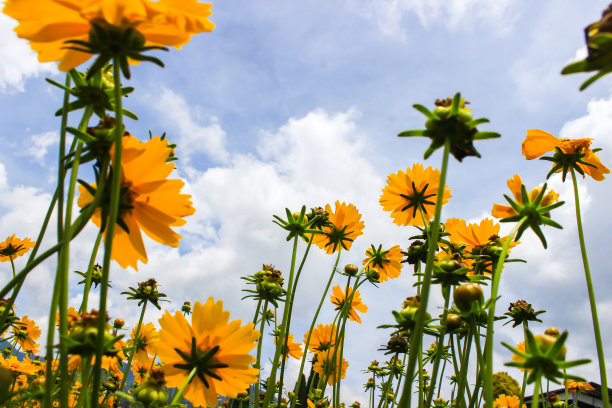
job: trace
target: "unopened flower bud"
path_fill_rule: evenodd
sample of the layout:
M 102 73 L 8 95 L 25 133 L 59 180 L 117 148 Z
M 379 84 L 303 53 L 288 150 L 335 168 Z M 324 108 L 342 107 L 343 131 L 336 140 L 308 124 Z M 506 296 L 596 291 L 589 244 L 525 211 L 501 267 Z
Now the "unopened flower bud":
M 124 327 L 125 323 L 123 319 L 118 318 L 114 320 L 113 327 L 116 329 L 120 329 Z
M 556 337 L 559 335 L 559 331 L 558 329 L 554 327 L 550 327 L 543 333 L 550 336 Z
M 357 275 L 359 271 L 359 269 L 356 265 L 352 264 L 346 264 L 344 268 L 344 272 L 348 275 L 353 277 Z

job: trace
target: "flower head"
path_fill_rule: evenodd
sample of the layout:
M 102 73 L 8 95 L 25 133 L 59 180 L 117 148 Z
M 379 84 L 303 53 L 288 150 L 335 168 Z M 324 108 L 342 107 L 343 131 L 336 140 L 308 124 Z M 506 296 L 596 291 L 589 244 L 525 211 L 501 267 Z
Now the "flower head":
M 586 391 L 594 391 L 595 389 L 590 383 L 586 382 L 579 381 L 567 380 L 567 384 L 568 390 L 570 393 L 574 393 Z
M 559 195 L 552 190 L 546 191 L 547 184 L 542 187 L 535 187 L 528 193 L 519 175 L 516 175 L 507 181 L 507 185 L 513 194 L 514 201 L 509 196 L 503 195 L 511 206 L 506 206 L 497 204 L 493 204 L 492 215 L 497 218 L 502 218 L 501 222 L 512 222 L 524 220 L 517 233 L 515 240 L 518 241 L 522 234 L 527 228 L 531 228 L 540 239 L 546 249 L 546 240 L 540 228 L 542 224 L 561 229 L 562 226 L 550 219 L 550 211 L 560 206 L 565 202 L 557 202 Z
M 427 220 L 432 219 L 434 211 L 440 176 L 440 171 L 431 167 L 424 169 L 422 164 L 416 163 L 412 168 L 408 168 L 405 172 L 401 170 L 397 173 L 389 175 L 387 179 L 387 184 L 382 191 L 379 201 L 385 211 L 390 211 L 395 224 L 400 225 L 406 225 L 423 226 L 423 218 Z M 451 196 L 450 192 L 445 185 L 443 204 L 445 204 Z M 421 210 L 424 217 L 421 216 Z
M 159 339 L 159 335 L 157 332 L 153 323 L 142 324 L 138 338 L 138 340 L 135 340 L 136 330 L 136 326 L 132 331 L 131 336 L 132 342 L 135 346 L 134 355 L 134 360 L 143 363 L 149 362 L 149 354 L 152 354 L 152 351 L 155 344 Z
M 397 278 L 400 274 L 403 266 L 401 262 L 403 255 L 400 246 L 396 245 L 387 250 L 383 250 L 381 244 L 377 249 L 373 244 L 371 248 L 366 250 L 366 258 L 362 261 L 363 265 L 368 265 L 368 269 L 376 269 L 379 274 L 379 281 L 383 282 L 390 278 L 391 279 Z
M 199 3 L 195 0 L 161 0 L 157 2 L 149 0 L 8 0 L 5 4 L 3 13 L 19 21 L 15 31 L 19 37 L 29 40 L 31 48 L 38 53 L 39 62 L 60 61 L 59 69 L 66 72 L 86 61 L 95 53 L 103 55 L 123 48 L 129 58 L 140 60 L 152 60 L 152 57 L 145 57 L 139 54 L 153 47 L 166 45 L 178 48 L 190 41 L 190 36 L 199 32 L 212 31 L 214 24 L 209 21 L 211 4 Z M 103 61 L 96 61 L 96 65 L 104 65 Z
M 285 359 L 290 356 L 296 359 L 300 359 L 303 355 L 303 351 L 300 343 L 293 342 L 293 334 L 289 333 L 288 332 L 287 346 L 286 350 L 283 346 L 282 354 Z M 277 342 L 278 336 L 275 336 L 274 341 L 275 345 Z
M 335 341 L 338 329 L 335 324 L 328 324 L 326 325 L 320 324 L 313 329 L 308 348 L 312 352 L 316 353 L 327 350 L 335 346 Z M 309 332 L 304 333 L 304 344 L 306 344 Z
M 345 303 L 347 302 L 347 298 L 351 298 L 348 313 L 349 319 L 358 323 L 361 323 L 361 319 L 357 313 L 357 311 L 364 313 L 367 312 L 368 308 L 362 301 L 358 290 L 354 290 L 350 286 L 348 289 L 348 294 L 347 296 L 340 287 L 340 285 L 336 285 L 333 289 L 333 293 L 330 297 L 331 302 L 336 306 L 336 310 L 339 310 L 345 307 Z
M 313 238 L 313 244 L 317 245 L 320 249 L 325 249 L 328 254 L 332 254 L 341 247 L 345 250 L 350 250 L 354 239 L 363 234 L 364 223 L 361 219 L 361 215 L 353 204 L 340 203 L 336 200 L 335 207 L 335 211 L 332 212 L 330 204 L 326 205 L 325 210 L 328 214 L 328 222 L 322 228 L 322 234 L 316 234 Z
M 348 361 L 343 358 L 341 366 L 340 378 L 338 378 L 338 369 L 340 365 L 338 361 L 339 355 L 339 351 L 335 348 L 334 348 L 320 352 L 316 354 L 316 361 L 313 365 L 313 370 L 324 378 L 326 378 L 329 385 L 333 385 L 334 382 L 338 382 L 341 378 L 345 378 L 348 365 Z
M 23 316 L 18 324 L 13 324 L 13 333 L 18 343 L 24 352 L 34 354 L 38 352 L 39 345 L 35 342 L 41 335 L 41 330 L 35 323 L 33 320 L 28 319 L 28 316 Z
M 587 174 L 597 181 L 601 181 L 605 179 L 604 174 L 610 173 L 610 170 L 603 164 L 590 147 L 592 139 L 588 138 L 576 139 L 560 139 L 547 132 L 536 129 L 528 129 L 526 138 L 522 144 L 522 152 L 525 157 L 530 160 L 540 157 L 549 152 L 556 152 L 552 158 L 543 158 L 555 163 L 549 176 L 554 172 L 563 172 L 563 180 L 570 169 L 574 169 L 582 175 Z
M 256 359 L 248 353 L 254 348 L 260 332 L 253 329 L 252 322 L 242 326 L 240 320 L 229 321 L 230 312 L 224 311 L 222 301 L 215 302 L 211 296 L 204 305 L 197 301 L 193 306 L 190 324 L 179 310 L 172 316 L 167 310 L 159 321 L 161 326 L 159 333 L 160 339 L 155 345 L 154 350 L 162 362 L 168 387 L 180 387 L 195 367 L 196 375 L 185 389 L 184 394 L 186 399 L 196 406 L 216 405 L 218 395 L 234 398 L 251 384 L 257 381 L 258 370 L 250 366 Z
M 15 234 L 9 236 L 5 241 L 0 243 L 0 262 L 6 262 L 10 261 L 27 253 L 30 249 L 34 247 L 35 243 L 28 238 L 24 238 L 23 240 L 19 238 L 15 238 Z
M 519 397 L 515 396 L 516 395 L 508 396 L 504 394 L 500 394 L 494 402 L 494 408 L 518 408 L 519 406 L 520 401 Z M 525 403 L 524 405 L 523 403 L 522 408 L 526 407 Z
M 170 152 L 167 142 L 157 137 L 143 143 L 134 137 L 126 136 L 123 140 L 122 177 L 121 185 L 122 192 L 118 222 L 113 241 L 112 256 L 124 269 L 130 266 L 137 270 L 137 261 L 147 263 L 147 257 L 141 233 L 141 229 L 151 238 L 161 243 L 174 247 L 179 245 L 180 236 L 169 227 L 185 225 L 184 217 L 192 214 L 196 211 L 191 205 L 191 196 L 179 193 L 185 182 L 178 179 L 166 179 L 174 168 L 173 163 L 167 163 L 166 159 Z M 81 185 L 78 201 L 79 206 L 84 207 L 92 202 L 95 191 L 95 184 L 87 188 Z M 108 211 L 103 207 L 95 210 L 91 220 L 98 226 L 106 225 L 107 219 L 102 220 L 102 213 L 108 218 Z M 112 148 L 110 156 L 115 156 Z

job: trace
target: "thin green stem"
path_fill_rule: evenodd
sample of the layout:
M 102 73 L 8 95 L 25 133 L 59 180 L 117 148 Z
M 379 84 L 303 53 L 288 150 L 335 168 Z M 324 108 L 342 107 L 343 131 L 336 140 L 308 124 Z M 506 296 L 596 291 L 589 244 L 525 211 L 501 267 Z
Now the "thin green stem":
M 501 279 L 501 274 L 508 252 L 509 246 L 515 235 L 521 226 L 527 220 L 526 216 L 517 222 L 505 241 L 492 276 L 490 303 L 488 313 L 485 347 L 485 363 L 484 388 L 485 408 L 493 408 L 493 386 L 492 382 L 493 376 L 493 349 L 494 327 L 495 309 L 498 290 Z
M 142 308 L 138 323 L 136 327 L 136 332 L 132 344 L 132 350 L 128 358 L 122 381 L 119 390 L 122 391 L 125 385 L 132 362 L 134 356 L 138 351 L 137 347 L 139 343 L 139 339 L 142 325 L 146 309 L 148 303 L 149 302 L 145 301 Z
M 531 408 L 539 408 L 539 401 L 540 391 L 541 383 L 540 385 L 541 379 L 541 375 L 537 375 L 535 383 L 534 390 L 531 403 Z
M 268 407 L 274 394 L 276 382 L 276 373 L 279 365 L 279 361 L 286 336 L 288 336 L 287 323 L 289 316 L 289 300 L 292 296 L 291 289 L 292 291 L 295 274 L 295 268 L 297 249 L 298 237 L 297 235 L 294 239 L 292 254 L 290 271 L 285 304 L 283 312 L 282 325 L 281 325 L 276 347 L 275 353 L 269 378 L 263 405 L 264 408 Z M 280 386 L 282 389 L 282 384 Z
M 450 287 L 444 285 L 442 288 L 444 303 L 443 314 L 440 323 L 440 335 L 439 333 L 436 349 L 437 350 L 433 365 L 431 377 L 431 382 L 432 386 L 429 391 L 425 406 L 429 408 L 433 399 L 433 395 L 435 390 L 434 386 L 436 382 L 439 365 L 443 350 L 444 344 L 444 340 L 446 332 L 446 323 L 448 312 L 448 308 L 450 300 Z
M 298 394 L 304 368 L 311 336 L 319 314 L 326 297 L 336 271 L 339 261 L 342 250 L 342 248 L 340 247 L 331 273 L 318 306 L 310 326 L 306 340 L 304 344 L 304 353 L 301 362 L 295 389 L 294 391 L 296 395 Z M 296 399 L 292 400 L 292 408 L 294 408 Z
M 254 390 L 257 392 L 252 393 L 252 406 L 255 407 L 256 402 L 259 397 L 260 392 L 261 372 L 261 355 L 263 343 L 265 323 L 265 312 L 267 309 L 268 303 L 267 299 L 264 304 L 264 313 L 261 314 L 260 335 L 258 340 L 257 351 L 257 357 L 255 367 L 260 370 L 258 374 L 258 380 L 256 385 L 254 385 Z
M 608 394 L 607 377 L 604 353 L 598 319 L 595 297 L 587 255 L 582 223 L 577 181 L 574 169 L 572 167 L 571 171 L 574 190 L 575 205 L 576 217 L 581 253 L 584 269 L 592 318 L 600 371 L 602 399 L 605 408 L 610 408 L 610 404 Z
M 457 402 L 456 407 L 465 407 L 464 394 L 463 389 L 467 380 L 468 363 L 468 359 L 471 349 L 471 345 L 473 333 L 472 334 L 470 329 L 467 335 L 467 339 L 466 339 L 464 344 L 465 348 L 461 362 L 460 374 L 459 374 L 456 398 Z M 469 394 L 467 398 L 470 398 Z
M 184 391 L 187 386 L 191 381 L 195 375 L 197 371 L 197 367 L 194 367 L 191 371 L 190 373 L 181 387 L 174 396 L 170 405 L 175 406 L 182 400 L 182 396 Z
M 91 255 L 86 275 L 86 279 L 83 293 L 83 297 L 79 312 L 86 312 L 88 305 L 88 296 L 91 288 L 91 284 L 93 269 L 95 265 L 95 261 L 102 239 L 103 235 L 100 233 L 98 233 Z
M 120 78 L 121 74 L 119 57 L 115 55 L 113 63 L 113 69 L 115 100 L 114 152 L 109 211 L 108 219 L 106 224 L 105 247 L 103 262 L 103 268 L 100 293 L 99 316 L 96 357 L 92 385 L 92 407 L 97 408 L 98 402 L 96 397 L 100 386 L 101 378 L 101 368 L 104 338 L 103 334 L 105 330 L 108 286 L 114 234 L 117 219 L 119 215 L 119 206 L 121 185 L 122 161 L 122 142 L 124 130 L 123 128 L 121 84 Z
M 411 345 L 408 362 L 406 369 L 406 378 L 399 404 L 399 408 L 410 408 L 411 404 L 411 383 L 407 380 L 413 377 L 414 370 L 416 365 L 418 354 L 422 340 L 432 275 L 434 255 L 438 247 L 440 218 L 444 197 L 445 182 L 448 166 L 450 147 L 451 142 L 448 136 L 445 141 L 444 150 L 442 158 L 442 165 L 437 193 L 434 220 L 430 227 L 431 235 L 431 240 L 428 240 L 428 248 L 426 266 L 421 287 L 421 302 L 416 317 L 415 327 L 410 340 Z
M 523 404 L 526 387 L 526 383 L 528 372 L 528 370 L 523 370 L 523 378 L 521 387 L 521 391 L 519 401 L 519 407 L 522 407 Z M 524 343 L 526 346 L 527 342 L 527 338 L 528 322 L 524 320 L 523 325 Z

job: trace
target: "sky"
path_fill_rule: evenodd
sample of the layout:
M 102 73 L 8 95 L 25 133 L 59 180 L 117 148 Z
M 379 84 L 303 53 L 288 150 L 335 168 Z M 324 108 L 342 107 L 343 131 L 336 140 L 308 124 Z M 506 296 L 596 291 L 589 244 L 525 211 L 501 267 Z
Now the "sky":
M 377 202 L 388 175 L 418 163 L 439 168 L 440 151 L 423 161 L 427 140 L 395 137 L 402 130 L 423 128 L 425 118 L 411 107 L 417 102 L 433 109 L 433 100 L 462 93 L 476 116 L 492 120 L 479 129 L 499 132 L 503 137 L 475 144 L 483 158 L 468 157 L 461 163 L 451 160 L 447 183 L 453 194 L 442 215 L 476 222 L 489 215 L 493 203 L 503 203 L 507 179 L 518 173 L 528 187 L 544 183 L 549 163 L 527 160 L 520 153 L 526 129 L 538 128 L 562 137 L 592 137 L 604 164 L 612 164 L 612 77 L 601 79 L 582 93 L 577 90 L 586 75 L 560 76 L 563 66 L 584 56 L 583 28 L 598 18 L 608 2 L 488 0 L 335 0 L 243 2 L 229 0 L 213 5 L 214 32 L 197 35 L 184 48 L 159 55 L 166 67 L 144 64 L 132 68 L 132 79 L 125 83 L 136 88 L 124 104 L 140 118 L 126 123 L 129 132 L 143 140 L 166 132 L 170 141 L 178 145 L 175 176 L 183 179 L 197 211 L 178 232 L 184 239 L 177 249 L 146 240 L 149 263 L 126 271 L 113 263 L 108 313 L 135 325 L 139 311 L 120 292 L 153 276 L 171 301 L 163 306 L 173 312 L 185 301 L 204 301 L 210 296 L 222 300 L 234 319 L 252 320 L 254 301 L 242 300 L 243 277 L 270 263 L 288 274 L 292 249 L 284 231 L 272 223 L 272 215 L 336 202 L 353 203 L 363 216 L 365 230 L 339 262 L 360 264 L 369 245 L 407 246 L 416 229 L 396 226 Z M 59 119 L 52 115 L 61 106 L 62 93 L 43 79 L 64 80 L 55 63 L 39 64 L 29 46 L 12 33 L 15 22 L 0 14 L 0 141 L 0 236 L 36 236 L 56 183 Z M 508 265 L 502 276 L 498 314 L 516 299 L 526 299 L 537 310 L 547 310 L 532 328 L 538 334 L 551 326 L 569 330 L 568 359 L 597 358 L 576 229 L 571 185 L 554 176 L 548 183 L 566 203 L 552 215 L 564 230 L 545 229 L 549 247 L 545 251 L 534 234 L 527 232 L 512 254 L 528 262 Z M 404 299 L 415 294 L 410 266 L 397 279 L 363 289 L 362 298 L 369 308 L 361 324 L 349 324 L 346 354 L 350 364 L 342 400 L 364 400 L 365 369 L 373 358 L 384 359 L 376 349 L 387 342 L 389 332 L 375 327 L 394 322 L 390 310 L 399 310 Z M 607 205 L 612 197 L 608 183 L 586 179 L 580 181 L 582 213 L 608 367 L 612 365 L 612 298 L 608 232 L 612 226 Z M 301 340 L 335 259 L 312 248 L 298 289 L 292 331 Z M 34 318 L 45 332 L 56 260 L 48 260 L 29 275 L 17 303 L 17 313 Z M 505 370 L 519 380 L 519 371 L 503 366 L 512 356 L 499 342 L 517 344 L 523 333 L 509 325 L 496 328 L 495 371 Z M 92 223 L 71 246 L 71 270 L 85 270 L 96 232 Z M 594 362 L 571 371 L 599 383 L 598 369 Z M 69 303 L 78 307 L 82 294 L 74 274 Z M 0 265 L 0 285 L 11 279 L 10 264 Z M 320 322 L 327 323 L 334 317 L 331 304 L 327 301 Z M 162 313 L 150 308 L 144 320 L 156 322 Z M 434 292 L 430 312 L 441 308 L 440 294 Z M 294 378 L 298 363 L 290 362 L 290 379 Z M 53 245 L 53 232 L 42 245 Z M 95 292 L 89 304 L 99 301 Z

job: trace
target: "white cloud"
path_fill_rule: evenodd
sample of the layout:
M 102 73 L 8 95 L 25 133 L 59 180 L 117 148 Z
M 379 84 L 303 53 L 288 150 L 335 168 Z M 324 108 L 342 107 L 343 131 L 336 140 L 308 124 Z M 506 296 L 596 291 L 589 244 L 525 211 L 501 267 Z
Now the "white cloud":
M 57 131 L 51 131 L 31 136 L 29 142 L 25 147 L 24 151 L 25 155 L 32 157 L 38 161 L 38 162 L 42 162 L 50 147 L 51 147 L 57 144 L 59 140 L 59 135 Z
M 202 115 L 188 105 L 184 98 L 170 89 L 164 88 L 159 98 L 154 98 L 156 102 L 153 106 L 161 115 L 171 127 L 169 131 L 169 140 L 178 142 L 177 153 L 188 161 L 196 153 L 204 153 L 215 162 L 226 163 L 229 157 L 225 144 L 226 135 L 216 117 L 206 117 L 207 125 L 202 124 Z M 178 141 L 173 134 L 177 133 Z
M 375 19 L 379 27 L 384 34 L 402 39 L 406 39 L 406 32 L 403 23 L 405 14 L 412 13 L 417 15 L 422 25 L 426 27 L 433 26 L 443 26 L 451 30 L 460 29 L 470 29 L 477 25 L 483 25 L 491 29 L 491 33 L 502 34 L 508 32 L 512 26 L 512 22 L 516 17 L 511 11 L 515 1 L 511 0 L 490 1 L 486 0 L 370 0 L 364 5 L 363 1 L 355 2 L 353 7 L 366 17 Z
M 0 60 L 0 92 L 18 91 L 23 92 L 26 79 L 46 73 L 54 73 L 57 71 L 53 63 L 38 63 L 35 52 L 31 50 L 26 41 L 17 37 L 13 29 L 17 24 L 17 22 L 4 14 L 0 13 L 0 36 L 3 40 L 0 43 L 0 54 L 2 57 Z

